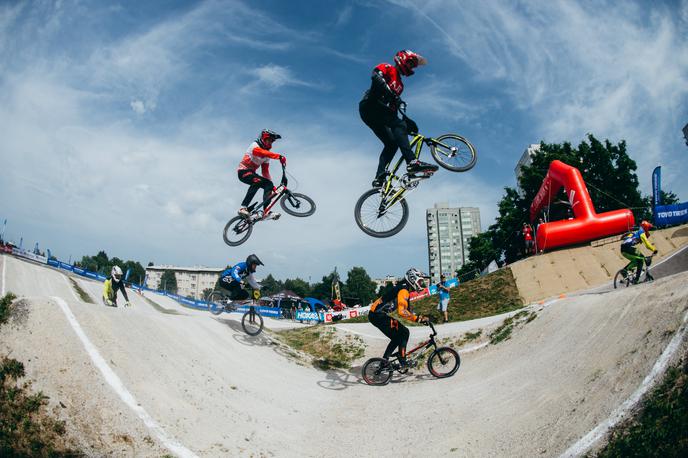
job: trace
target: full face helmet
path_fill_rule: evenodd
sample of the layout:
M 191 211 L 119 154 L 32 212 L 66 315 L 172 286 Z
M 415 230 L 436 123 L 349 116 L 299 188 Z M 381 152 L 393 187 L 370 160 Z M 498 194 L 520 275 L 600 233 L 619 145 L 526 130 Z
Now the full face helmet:
M 114 267 L 113 265 L 111 272 L 111 276 L 114 280 L 118 282 L 121 281 L 123 273 L 120 267 L 115 265 Z
M 252 254 L 247 257 L 246 262 L 249 272 L 253 273 L 255 272 L 258 265 L 264 265 L 260 260 L 255 254 Z
M 258 141 L 264 149 L 270 149 L 272 146 L 274 141 L 281 138 L 281 136 L 275 132 L 271 130 L 267 129 L 263 129 L 260 134 Z
M 407 282 L 414 291 L 418 291 L 422 290 L 425 286 L 424 281 L 424 277 L 423 273 L 418 270 L 414 268 L 410 268 L 405 274 L 405 278 Z
M 401 50 L 395 55 L 394 60 L 402 75 L 406 76 L 410 76 L 414 74 L 413 69 L 419 66 L 427 64 L 427 60 L 420 55 L 412 51 L 408 50 Z

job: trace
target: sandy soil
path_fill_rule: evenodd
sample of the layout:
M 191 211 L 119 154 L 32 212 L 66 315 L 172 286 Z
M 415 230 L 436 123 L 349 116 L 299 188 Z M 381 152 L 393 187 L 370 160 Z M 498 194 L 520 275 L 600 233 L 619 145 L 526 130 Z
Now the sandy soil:
M 114 308 L 80 302 L 63 273 L 6 256 L 0 256 L 6 275 L 6 289 L 24 297 L 29 310 L 25 320 L 0 328 L 0 350 L 26 363 L 28 376 L 69 421 L 70 433 L 93 455 L 158 456 L 168 453 L 165 442 L 116 393 L 96 367 L 58 303 L 64 300 L 89 340 L 144 412 L 170 437 L 183 446 L 185 456 L 442 456 L 557 456 L 605 419 L 640 386 L 671 338 L 682 325 L 688 306 L 688 272 L 621 291 L 587 294 L 560 300 L 546 307 L 536 304 L 537 319 L 516 330 L 510 340 L 463 354 L 461 370 L 452 379 L 432 380 L 423 368 L 382 388 L 364 385 L 357 372 L 324 372 L 296 363 L 267 337 L 250 338 L 242 333 L 235 314 L 217 317 L 182 307 L 165 297 L 150 297 L 161 307 L 178 313 L 165 313 L 131 292 L 132 308 Z M 469 329 L 496 324 L 501 318 L 440 328 L 440 336 L 457 336 Z M 370 345 L 367 357 L 375 355 L 383 343 L 365 323 L 357 330 Z M 95 299 L 100 297 L 100 284 L 80 279 L 79 284 Z M 422 338 L 427 328 L 414 328 L 412 343 Z

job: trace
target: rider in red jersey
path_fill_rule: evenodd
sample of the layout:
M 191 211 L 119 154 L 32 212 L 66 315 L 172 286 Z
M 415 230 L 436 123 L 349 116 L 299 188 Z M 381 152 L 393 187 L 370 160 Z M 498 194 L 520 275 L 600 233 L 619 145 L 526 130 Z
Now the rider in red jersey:
M 277 153 L 270 151 L 274 141 L 281 138 L 279 134 L 267 129 L 263 129 L 258 139 L 251 144 L 242 159 L 237 169 L 238 177 L 240 181 L 249 185 L 249 188 L 238 212 L 240 216 L 249 217 L 248 207 L 259 188 L 263 189 L 263 205 L 264 211 L 267 206 L 270 193 L 275 190 L 269 171 L 269 159 L 278 159 L 284 166 L 286 163 L 286 157 Z M 269 212 L 263 215 L 263 219 L 275 219 L 279 218 L 280 214 L 276 212 Z M 262 176 L 255 173 L 260 165 Z
M 380 187 L 383 183 L 387 168 L 399 148 L 407 164 L 407 171 L 411 173 L 438 170 L 437 166 L 422 162 L 415 158 L 410 146 L 408 138 L 408 133 L 416 133 L 418 129 L 416 123 L 409 119 L 400 119 L 397 115 L 397 110 L 401 101 L 400 97 L 404 88 L 401 76 L 410 76 L 414 74 L 413 68 L 427 63 L 426 59 L 410 50 L 402 50 L 397 53 L 394 58 L 395 65 L 384 63 L 378 65 L 373 69 L 371 86 L 359 104 L 359 111 L 361 118 L 364 122 L 382 142 L 384 147 L 380 155 L 377 171 L 373 183 L 373 187 Z

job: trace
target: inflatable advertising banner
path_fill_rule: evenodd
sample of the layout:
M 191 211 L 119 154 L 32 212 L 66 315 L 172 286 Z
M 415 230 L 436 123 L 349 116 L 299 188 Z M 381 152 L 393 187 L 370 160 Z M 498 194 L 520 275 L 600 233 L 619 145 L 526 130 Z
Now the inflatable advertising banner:
M 665 205 L 661 205 L 661 165 L 654 169 L 652 176 L 653 206 L 654 225 L 658 227 L 681 224 L 688 222 L 688 202 L 684 202 L 679 204 Z
M 560 189 L 563 187 L 575 218 L 539 224 L 537 229 L 536 240 L 538 251 L 577 244 L 618 234 L 628 231 L 633 227 L 635 223 L 633 214 L 630 209 L 622 209 L 598 214 L 595 210 L 585 183 L 579 170 L 555 159 L 551 164 L 541 186 L 530 207 L 530 221 L 534 222 L 541 210 L 549 205 L 556 199 Z

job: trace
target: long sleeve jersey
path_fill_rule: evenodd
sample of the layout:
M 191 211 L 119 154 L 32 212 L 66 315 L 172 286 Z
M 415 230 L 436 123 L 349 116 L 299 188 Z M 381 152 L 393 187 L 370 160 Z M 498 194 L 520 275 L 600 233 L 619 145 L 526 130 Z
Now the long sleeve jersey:
M 391 291 L 376 300 L 371 306 L 370 312 L 390 313 L 396 310 L 400 317 L 410 321 L 417 321 L 419 317 L 410 310 L 410 295 L 408 283 L 402 281 L 395 286 Z
M 261 147 L 257 142 L 253 142 L 249 147 L 238 166 L 238 170 L 250 170 L 255 172 L 260 165 L 262 176 L 269 180 L 271 180 L 269 169 L 269 159 L 280 159 L 280 154 L 268 150 Z

